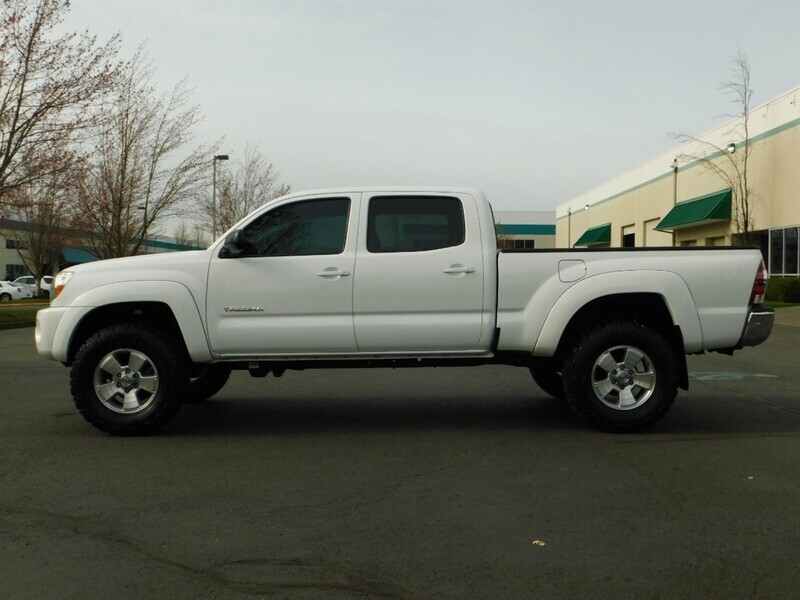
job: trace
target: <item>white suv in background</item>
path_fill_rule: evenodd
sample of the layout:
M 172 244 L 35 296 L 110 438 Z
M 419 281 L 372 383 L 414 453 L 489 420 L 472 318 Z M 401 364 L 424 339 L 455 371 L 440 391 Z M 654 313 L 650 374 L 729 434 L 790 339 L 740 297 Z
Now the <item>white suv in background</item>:
M 53 281 L 54 277 L 46 274 L 40 281 L 39 286 L 40 295 L 45 298 L 50 298 L 52 294 Z M 22 283 L 28 285 L 35 291 L 36 285 L 36 281 L 34 276 L 21 276 L 14 280 L 14 283 Z

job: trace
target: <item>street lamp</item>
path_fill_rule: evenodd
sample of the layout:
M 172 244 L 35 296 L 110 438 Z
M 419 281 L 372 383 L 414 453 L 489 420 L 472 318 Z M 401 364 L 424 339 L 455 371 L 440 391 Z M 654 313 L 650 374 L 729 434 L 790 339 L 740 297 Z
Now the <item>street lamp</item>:
M 215 240 L 217 235 L 216 230 L 217 211 L 216 202 L 216 169 L 217 161 L 224 161 L 229 159 L 228 154 L 222 154 L 218 155 L 214 155 L 212 163 L 212 241 Z

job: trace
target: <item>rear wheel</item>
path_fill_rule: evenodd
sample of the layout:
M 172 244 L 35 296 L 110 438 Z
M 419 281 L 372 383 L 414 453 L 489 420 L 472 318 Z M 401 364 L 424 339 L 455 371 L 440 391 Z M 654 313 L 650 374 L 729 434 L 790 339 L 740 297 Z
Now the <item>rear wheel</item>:
M 639 431 L 655 423 L 665 415 L 675 400 L 678 384 L 678 364 L 676 355 L 668 340 L 659 332 L 647 326 L 634 322 L 611 322 L 599 326 L 582 338 L 566 358 L 563 371 L 565 395 L 570 405 L 580 417 L 603 430 L 613 432 L 632 432 Z
M 117 435 L 135 435 L 149 433 L 169 422 L 180 409 L 188 387 L 187 367 L 183 349 L 163 334 L 145 325 L 128 323 L 108 327 L 97 332 L 84 343 L 74 359 L 71 372 L 71 390 L 74 403 L 84 418 L 95 427 L 105 432 Z

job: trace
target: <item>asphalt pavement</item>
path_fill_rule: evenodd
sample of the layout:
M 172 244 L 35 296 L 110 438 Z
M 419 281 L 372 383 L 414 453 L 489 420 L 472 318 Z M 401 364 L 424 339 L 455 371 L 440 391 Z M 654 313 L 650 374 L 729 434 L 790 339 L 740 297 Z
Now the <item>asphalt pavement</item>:
M 787 325 L 796 327 L 800 327 L 800 305 L 796 305 L 798 306 L 784 307 L 776 309 L 775 323 L 781 325 Z
M 31 329 L 0 331 L 0 599 L 280 598 L 324 600 L 350 598 L 446 599 L 583 598 L 787 598 L 800 596 L 797 565 L 800 542 L 800 328 L 779 324 L 766 344 L 734 354 L 689 357 L 691 391 L 681 393 L 668 417 L 643 435 L 606 435 L 578 422 L 567 407 L 538 391 L 525 370 L 506 367 L 288 372 L 283 378 L 254 379 L 239 372 L 215 399 L 185 408 L 160 435 L 129 439 L 112 438 L 93 429 L 79 417 L 69 397 L 67 368 L 36 356 Z

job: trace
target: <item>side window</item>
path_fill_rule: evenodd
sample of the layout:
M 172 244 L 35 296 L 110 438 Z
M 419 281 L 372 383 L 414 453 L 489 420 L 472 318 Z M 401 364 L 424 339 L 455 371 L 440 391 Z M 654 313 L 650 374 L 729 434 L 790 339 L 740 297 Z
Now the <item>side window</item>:
M 284 205 L 265 213 L 245 227 L 243 231 L 245 240 L 253 247 L 245 255 L 250 256 L 297 256 L 338 254 L 343 252 L 345 246 L 350 202 L 349 198 L 331 198 L 326 199 L 303 201 Z
M 448 197 L 393 196 L 370 198 L 367 231 L 367 250 L 372 253 L 414 252 L 431 250 L 461 245 L 465 240 L 465 230 L 463 208 L 459 199 Z

